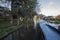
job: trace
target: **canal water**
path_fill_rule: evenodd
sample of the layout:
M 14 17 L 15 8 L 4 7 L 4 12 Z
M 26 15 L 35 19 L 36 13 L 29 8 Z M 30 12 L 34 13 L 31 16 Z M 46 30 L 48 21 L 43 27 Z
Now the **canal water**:
M 46 39 L 44 40 L 60 40 L 60 34 L 57 33 L 57 32 L 50 28 L 46 25 L 46 21 L 42 20 L 39 21 L 41 22 L 39 22 L 41 27 Z

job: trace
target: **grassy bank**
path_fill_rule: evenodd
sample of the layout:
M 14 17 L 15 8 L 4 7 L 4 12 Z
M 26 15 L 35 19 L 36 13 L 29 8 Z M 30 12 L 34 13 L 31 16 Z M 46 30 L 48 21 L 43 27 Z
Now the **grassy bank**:
M 27 23 L 25 22 L 22 24 L 22 26 L 20 25 L 19 26 L 10 26 L 10 27 L 4 27 L 4 28 L 0 28 L 0 36 L 2 36 L 5 35 L 7 33 L 8 34 L 8 32 L 10 32 L 10 31 L 15 30 L 14 32 L 17 34 L 14 34 L 14 37 L 16 36 L 16 38 L 13 38 L 18 40 L 17 38 L 19 36 L 19 31 L 20 31 L 20 37 L 19 38 L 20 40 L 35 40 L 36 37 L 36 34 L 35 33 L 36 33 L 36 31 L 33 28 L 34 27 L 34 24 L 33 21 L 30 20 L 30 21 L 28 21 Z M 38 38 L 39 40 L 44 40 L 44 36 L 39 24 L 37 24 L 37 33 L 38 33 Z M 16 31 L 16 29 L 20 29 Z M 20 27 L 18 28 L 18 27 Z M 18 32 L 17 31 L 18 31 Z M 10 34 L 9 35 L 10 35 Z M 6 37 L 5 37 L 6 38 Z
M 53 22 L 57 24 L 60 24 L 60 19 L 54 19 L 52 20 L 46 20 L 49 22 Z
M 9 32 L 16 29 L 18 27 L 14 26 L 9 26 L 11 27 L 6 27 L 0 28 L 0 36 L 2 36 L 8 32 Z

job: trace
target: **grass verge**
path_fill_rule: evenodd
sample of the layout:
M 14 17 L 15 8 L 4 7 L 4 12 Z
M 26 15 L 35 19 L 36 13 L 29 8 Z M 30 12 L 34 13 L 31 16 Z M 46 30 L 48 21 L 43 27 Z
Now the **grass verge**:
M 14 30 L 18 27 L 14 26 L 10 26 L 12 27 L 8 27 L 0 28 L 0 36 L 2 36 L 8 32 L 12 30 Z

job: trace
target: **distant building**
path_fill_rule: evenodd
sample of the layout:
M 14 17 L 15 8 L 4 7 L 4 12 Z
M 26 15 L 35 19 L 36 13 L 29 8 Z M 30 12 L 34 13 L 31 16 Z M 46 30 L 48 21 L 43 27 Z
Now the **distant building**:
M 0 17 L 3 17 L 10 16 L 10 10 L 8 8 L 4 7 L 1 7 L 0 5 Z
M 4 16 L 4 7 L 1 7 L 0 5 L 0 17 L 3 16 Z
M 48 20 L 52 20 L 55 19 L 55 16 L 46 16 L 48 17 L 44 17 L 44 19 Z
M 55 17 L 59 19 L 60 17 L 60 16 L 59 14 L 58 16 Z

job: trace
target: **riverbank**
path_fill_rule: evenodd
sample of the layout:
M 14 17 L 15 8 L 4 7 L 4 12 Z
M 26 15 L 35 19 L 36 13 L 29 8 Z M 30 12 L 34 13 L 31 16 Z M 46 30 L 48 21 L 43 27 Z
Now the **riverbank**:
M 24 23 L 20 25 L 16 26 L 12 26 L 4 29 L 2 30 L 1 28 L 1 33 L 2 33 L 4 34 L 0 34 L 1 36 L 0 35 L 0 40 L 4 39 L 2 40 L 6 39 L 4 40 L 35 40 L 35 36 L 36 38 L 35 33 L 36 31 L 34 29 L 34 23 L 32 21 L 28 21 L 28 23 Z M 37 24 L 37 29 L 38 37 L 37 35 L 38 39 L 39 40 L 44 40 L 44 36 L 39 24 Z

